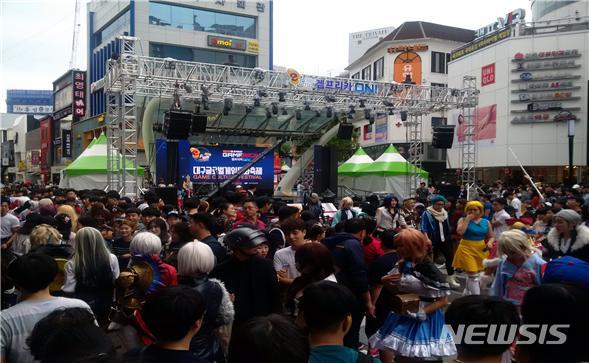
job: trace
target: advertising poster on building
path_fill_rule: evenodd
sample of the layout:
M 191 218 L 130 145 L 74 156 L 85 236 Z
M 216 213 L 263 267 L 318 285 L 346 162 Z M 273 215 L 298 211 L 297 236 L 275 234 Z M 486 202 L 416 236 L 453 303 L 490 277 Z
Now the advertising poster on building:
M 381 115 L 376 118 L 375 123 L 375 142 L 386 142 L 388 139 L 387 117 L 386 115 Z
M 257 157 L 265 149 L 253 147 L 222 146 L 202 146 L 192 145 L 186 140 L 178 141 L 178 167 L 180 176 L 183 180 L 188 174 L 194 184 L 214 184 L 221 183 L 230 178 L 244 166 Z M 269 153 L 238 178 L 235 183 L 256 185 L 259 190 L 273 190 L 274 178 L 274 153 Z M 164 178 L 167 167 L 165 140 L 156 140 L 157 169 L 157 180 Z
M 496 137 L 496 104 L 486 106 L 478 107 L 474 114 L 474 123 L 475 125 L 474 140 L 477 141 L 487 140 L 493 143 Z M 459 114 L 457 122 L 457 130 L 458 142 L 462 142 L 464 138 L 465 124 L 464 117 Z
M 394 62 L 394 73 L 393 77 L 394 81 L 400 83 L 404 82 L 407 76 L 410 76 L 412 81 L 419 85 L 422 81 L 422 62 L 420 57 L 417 53 L 413 52 L 403 52 L 397 56 Z

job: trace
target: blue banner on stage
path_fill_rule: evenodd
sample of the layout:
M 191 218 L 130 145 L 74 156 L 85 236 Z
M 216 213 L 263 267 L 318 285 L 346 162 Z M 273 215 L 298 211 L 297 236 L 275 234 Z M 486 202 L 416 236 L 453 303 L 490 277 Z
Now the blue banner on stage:
M 221 146 L 200 146 L 192 145 L 186 140 L 178 141 L 178 167 L 181 180 L 189 175 L 193 183 L 221 183 L 228 179 L 248 163 L 257 157 L 265 149 L 255 147 Z M 258 189 L 273 190 L 274 174 L 274 154 L 269 153 L 238 178 L 237 183 L 244 184 L 256 184 Z M 157 179 L 164 178 L 167 167 L 167 142 L 163 140 L 156 140 Z

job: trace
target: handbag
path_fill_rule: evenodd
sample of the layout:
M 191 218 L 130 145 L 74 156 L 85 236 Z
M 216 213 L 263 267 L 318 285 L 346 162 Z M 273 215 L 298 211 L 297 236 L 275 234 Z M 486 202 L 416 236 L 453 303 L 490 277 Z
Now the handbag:
M 409 313 L 414 313 L 416 314 L 419 310 L 419 305 L 420 299 L 417 294 L 409 293 L 404 294 L 397 294 L 393 296 L 391 300 L 391 304 L 390 309 L 394 312 L 401 315 L 406 315 Z

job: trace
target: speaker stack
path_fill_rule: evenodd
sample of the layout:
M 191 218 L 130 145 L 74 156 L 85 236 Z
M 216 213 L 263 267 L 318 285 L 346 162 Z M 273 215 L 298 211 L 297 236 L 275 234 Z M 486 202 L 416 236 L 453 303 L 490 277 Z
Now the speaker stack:
M 339 126 L 337 136 L 338 139 L 349 140 L 352 138 L 353 130 L 353 125 L 348 123 L 341 123 Z
M 321 195 L 323 193 L 328 189 L 337 194 L 337 174 L 338 154 L 335 146 L 326 146 L 314 145 L 314 164 L 313 191 Z
M 187 139 L 191 133 L 191 129 L 193 126 L 193 113 L 188 111 L 172 110 L 165 113 L 163 129 L 162 132 L 168 140 L 180 140 Z
M 451 148 L 453 144 L 455 125 L 448 125 L 444 126 L 438 126 L 433 128 L 433 132 L 432 147 L 440 149 L 447 149 Z

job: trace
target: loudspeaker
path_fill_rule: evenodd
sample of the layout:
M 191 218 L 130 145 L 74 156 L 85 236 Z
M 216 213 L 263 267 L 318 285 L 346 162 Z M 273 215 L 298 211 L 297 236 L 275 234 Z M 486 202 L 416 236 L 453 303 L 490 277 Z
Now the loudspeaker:
M 333 146 L 326 146 L 314 145 L 314 165 L 313 192 L 321 194 L 329 189 L 333 192 L 337 192 L 337 159 L 338 161 L 337 149 Z
M 447 149 L 451 148 L 453 144 L 454 134 L 455 125 L 449 125 L 445 126 L 439 126 L 433 128 L 433 134 L 432 147 L 442 149 Z
M 197 134 L 204 133 L 206 132 L 207 122 L 207 115 L 205 114 L 194 114 L 192 118 L 192 128 L 191 130 L 192 134 Z
M 167 139 L 176 140 L 181 140 L 186 139 L 189 137 L 192 125 L 193 116 L 192 112 L 184 111 L 179 111 L 175 110 L 165 112 L 164 123 L 162 132 Z
M 154 188 L 154 192 L 163 200 L 165 204 L 170 204 L 176 206 L 177 206 L 178 202 L 177 197 L 177 192 L 176 188 L 172 187 L 157 187 L 159 188 Z
M 352 138 L 353 130 L 353 124 L 343 123 L 339 125 L 337 136 L 338 139 L 350 140 Z

